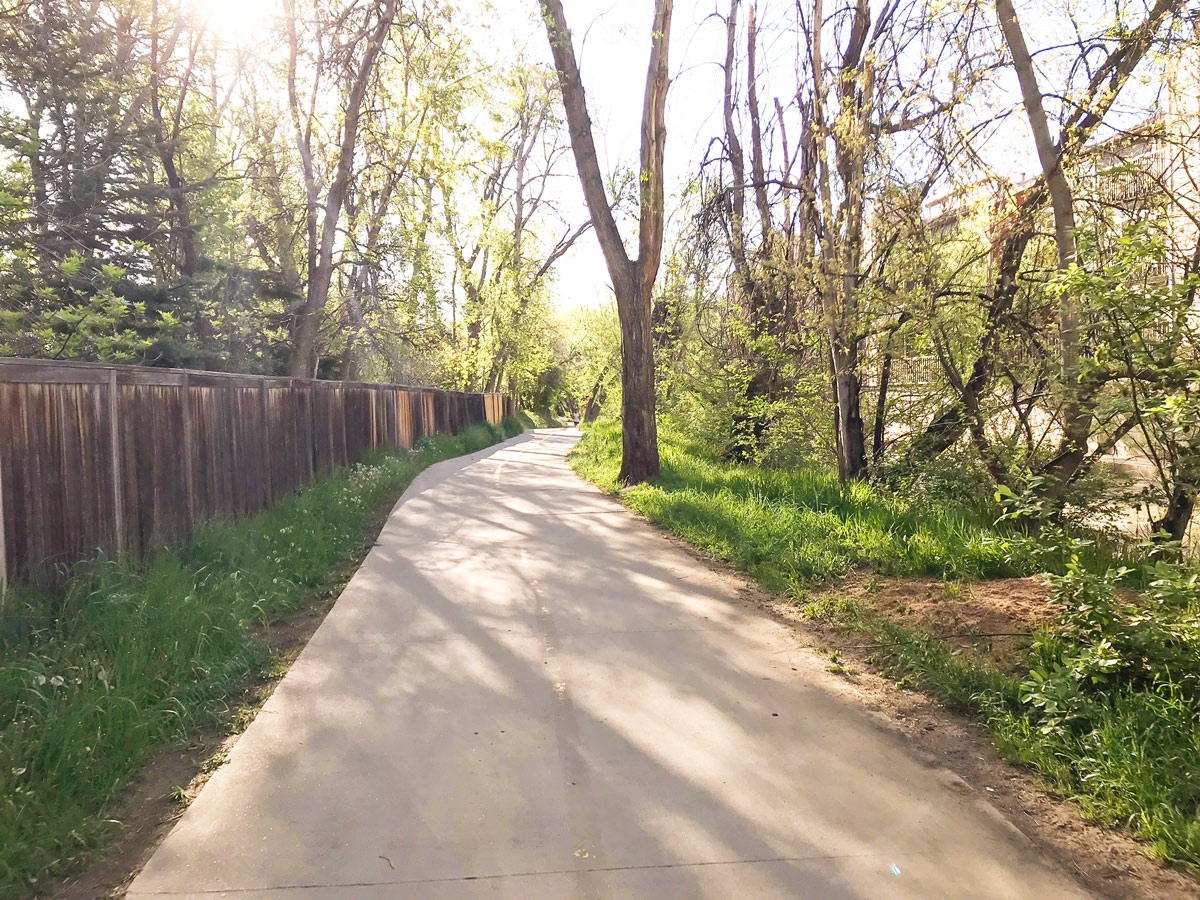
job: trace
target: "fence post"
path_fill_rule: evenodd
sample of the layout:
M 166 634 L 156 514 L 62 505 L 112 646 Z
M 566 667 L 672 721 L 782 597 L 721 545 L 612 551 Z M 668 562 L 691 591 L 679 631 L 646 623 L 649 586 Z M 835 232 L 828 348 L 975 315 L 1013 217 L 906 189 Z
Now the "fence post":
M 262 444 L 264 455 L 264 473 L 266 497 L 266 503 L 264 507 L 270 505 L 274 499 L 272 484 L 272 466 L 273 456 L 271 451 L 270 412 L 270 404 L 267 389 L 267 384 L 264 379 L 259 386 L 262 422 Z
M 308 483 L 312 478 L 313 438 L 312 416 L 308 391 L 294 379 L 289 379 L 289 388 L 296 392 L 297 404 L 296 436 L 298 452 L 302 452 L 301 467 L 303 483 Z
M 371 446 L 372 451 L 378 449 L 377 420 L 377 407 L 378 392 L 376 388 L 372 387 L 368 392 L 369 401 Z
M 181 408 L 183 439 L 183 458 L 187 511 L 187 522 L 188 534 L 192 533 L 196 524 L 193 433 L 191 410 L 190 377 L 185 373 L 182 378 L 181 395 Z
M 343 465 L 348 466 L 353 462 L 349 459 L 347 429 L 348 431 L 348 414 L 349 404 L 346 389 L 340 387 L 336 389 L 339 399 L 339 419 L 341 427 L 341 435 L 342 455 Z
M 7 586 L 7 545 L 5 525 L 4 506 L 3 471 L 4 469 L 2 455 L 0 453 L 0 604 L 4 602 Z
M 124 513 L 123 475 L 122 456 L 122 444 L 120 432 L 120 424 L 117 370 L 114 368 L 109 370 L 108 384 L 109 390 L 110 449 L 112 467 L 113 509 L 117 555 L 122 556 L 127 552 L 126 523 Z

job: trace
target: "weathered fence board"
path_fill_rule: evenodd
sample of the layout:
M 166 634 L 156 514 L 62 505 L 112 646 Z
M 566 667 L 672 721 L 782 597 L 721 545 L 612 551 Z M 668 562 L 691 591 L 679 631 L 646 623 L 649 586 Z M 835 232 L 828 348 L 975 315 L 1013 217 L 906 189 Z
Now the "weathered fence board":
M 502 394 L 468 394 L 384 384 L 334 382 L 70 362 L 0 359 L 0 585 L 48 566 L 71 563 L 97 553 L 143 558 L 151 549 L 189 538 L 197 523 L 248 516 L 334 468 L 355 462 L 372 449 L 412 446 L 423 435 L 458 431 L 484 421 L 496 423 L 517 411 L 514 401 Z

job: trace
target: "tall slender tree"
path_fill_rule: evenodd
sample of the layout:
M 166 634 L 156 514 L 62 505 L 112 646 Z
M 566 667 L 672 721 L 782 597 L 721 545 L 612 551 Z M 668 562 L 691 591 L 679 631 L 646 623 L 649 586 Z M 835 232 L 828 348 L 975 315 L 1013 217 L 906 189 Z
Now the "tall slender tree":
M 651 299 L 661 260 L 664 223 L 664 197 L 665 103 L 669 85 L 668 56 L 673 0 L 655 0 L 651 34 L 652 45 L 646 81 L 641 127 L 640 201 L 637 257 L 630 257 L 618 227 L 600 169 L 583 83 L 561 0 L 542 0 L 541 7 L 560 84 L 573 153 L 586 201 L 612 281 L 622 332 L 622 393 L 623 451 L 619 480 L 631 485 L 656 477 L 660 468 L 657 435 L 655 376 Z
M 1068 126 L 1064 126 L 1057 141 L 1053 136 L 1034 62 L 1012 0 L 996 0 L 996 10 L 1002 32 L 1020 88 L 1024 110 L 1031 129 L 1053 215 L 1058 270 L 1065 273 L 1076 261 L 1076 228 L 1074 194 L 1063 165 L 1072 145 L 1082 146 Z M 1059 336 L 1063 393 L 1063 438 L 1059 451 L 1046 471 L 1052 491 L 1056 494 L 1073 477 L 1086 457 L 1093 418 L 1090 406 L 1080 389 L 1080 351 L 1081 345 L 1079 299 L 1063 290 L 1059 303 Z M 1167 16 L 1183 5 L 1176 0 L 1156 0 L 1145 17 L 1103 62 L 1091 80 L 1085 100 L 1095 101 L 1096 95 L 1111 92 L 1114 96 L 1142 59 Z M 1099 122 L 1101 116 L 1089 115 L 1077 127 L 1084 129 Z M 1088 108 L 1081 102 L 1076 109 Z
M 330 182 L 323 199 L 314 157 L 313 103 L 305 104 L 297 86 L 297 70 L 302 51 L 294 0 L 285 0 L 289 49 L 287 79 L 289 108 L 292 115 L 294 134 L 302 165 L 307 198 L 308 282 L 304 300 L 296 315 L 293 347 L 289 370 L 292 377 L 312 377 L 315 373 L 319 317 L 327 302 L 333 275 L 335 245 L 338 239 L 338 222 L 349 190 L 358 143 L 359 123 L 377 61 L 396 16 L 396 0 L 383 0 L 375 16 L 364 19 L 361 33 L 350 38 L 350 44 L 357 52 L 348 55 L 345 102 L 337 153 Z M 327 61 L 321 57 L 317 62 L 315 78 L 319 77 Z M 335 15 L 335 24 L 339 25 L 347 19 L 345 12 Z M 319 83 L 314 81 L 311 95 L 314 103 L 319 91 Z M 318 53 L 323 53 L 324 43 L 317 40 Z

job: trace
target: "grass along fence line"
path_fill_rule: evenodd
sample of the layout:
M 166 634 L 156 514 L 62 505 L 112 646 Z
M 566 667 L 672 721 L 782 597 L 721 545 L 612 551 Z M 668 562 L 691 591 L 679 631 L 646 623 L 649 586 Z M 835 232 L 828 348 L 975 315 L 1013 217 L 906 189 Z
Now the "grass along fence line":
M 0 358 L 0 479 L 0 582 L 47 574 L 99 552 L 142 559 L 152 549 L 188 540 L 197 523 L 253 515 L 336 467 L 353 464 L 370 451 L 396 447 L 409 448 L 422 436 L 456 433 L 479 423 L 497 424 L 517 411 L 514 399 L 502 393 L 468 393 L 382 384 L 302 379 L 61 361 Z
M 785 595 L 808 615 L 866 638 L 878 648 L 870 659 L 885 673 L 985 722 L 1004 758 L 1032 767 L 1057 791 L 1076 800 L 1087 818 L 1133 831 L 1160 858 L 1200 869 L 1200 574 L 1160 563 L 1123 566 L 1134 554 L 1077 538 L 1050 545 L 995 527 L 983 512 L 952 502 L 919 504 L 866 483 L 840 485 L 833 473 L 812 470 L 770 471 L 725 463 L 666 428 L 659 431 L 663 470 L 655 481 L 619 491 L 625 504 L 698 548 L 754 577 L 765 589 Z M 1058 620 L 1033 636 L 1026 651 L 1027 677 L 1000 671 L 921 629 L 904 626 L 840 593 L 835 579 L 859 567 L 884 575 L 930 575 L 946 579 L 985 579 L 1043 571 L 1056 573 L 1052 598 Z M 590 428 L 571 458 L 577 471 L 603 489 L 616 493 L 621 450 L 619 429 L 607 421 Z
M 337 593 L 377 537 L 370 526 L 379 507 L 395 502 L 419 471 L 436 462 L 480 450 L 521 431 L 524 423 L 510 418 L 500 426 L 480 424 L 458 434 L 422 437 L 411 451 L 382 451 L 302 488 L 254 518 L 198 530 L 191 542 L 177 549 L 159 551 L 144 563 L 99 562 L 80 565 L 61 592 L 49 597 L 15 585 L 6 598 L 7 613 L 24 615 L 33 625 L 0 649 L 0 897 L 27 897 L 52 880 L 76 869 L 114 837 L 118 828 L 105 814 L 155 748 L 184 743 L 203 728 L 233 729 L 242 705 L 275 665 L 270 647 L 255 635 L 258 628 L 324 602 Z

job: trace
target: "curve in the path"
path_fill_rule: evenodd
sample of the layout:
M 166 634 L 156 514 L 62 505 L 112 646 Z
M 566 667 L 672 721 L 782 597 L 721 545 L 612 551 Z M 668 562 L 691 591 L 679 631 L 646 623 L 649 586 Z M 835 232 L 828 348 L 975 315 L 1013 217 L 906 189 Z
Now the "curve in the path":
M 426 471 L 403 497 L 361 569 L 261 712 L 131 887 L 129 896 L 358 900 L 365 898 L 847 898 L 987 900 L 1086 897 L 1072 881 L 1047 866 L 1022 834 L 954 776 L 914 758 L 901 739 L 832 690 L 829 675 L 802 653 L 788 629 L 738 600 L 739 581 L 697 561 L 576 476 L 564 461 L 578 434 L 543 430 Z

